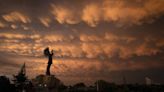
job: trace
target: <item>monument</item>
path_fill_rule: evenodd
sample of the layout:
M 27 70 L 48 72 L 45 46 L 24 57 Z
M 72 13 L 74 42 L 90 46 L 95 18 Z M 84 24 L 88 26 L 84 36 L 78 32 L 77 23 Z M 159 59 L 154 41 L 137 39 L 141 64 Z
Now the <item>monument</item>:
M 45 48 L 43 52 L 46 57 L 48 57 L 48 61 L 46 69 L 46 71 L 45 75 L 43 74 L 41 74 L 35 77 L 37 78 L 33 79 L 33 83 L 37 88 L 38 92 L 52 92 L 50 91 L 54 92 L 58 90 L 63 86 L 65 85 L 59 80 L 59 79 L 54 76 L 56 75 L 51 74 L 50 70 L 51 66 L 53 63 L 53 54 L 54 54 L 52 49 L 50 52 L 49 47 L 48 47 L 46 48 Z
M 50 68 L 52 64 L 52 61 L 53 51 L 52 49 L 50 53 L 49 48 L 48 46 L 44 51 L 44 55 L 47 57 L 48 57 L 47 69 L 46 70 L 46 75 L 51 75 L 50 72 Z

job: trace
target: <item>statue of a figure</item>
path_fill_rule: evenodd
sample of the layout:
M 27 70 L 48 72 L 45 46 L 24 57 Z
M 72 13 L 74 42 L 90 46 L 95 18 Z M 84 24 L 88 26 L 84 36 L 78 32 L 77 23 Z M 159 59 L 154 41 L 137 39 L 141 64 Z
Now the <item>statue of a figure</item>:
M 46 75 L 50 75 L 50 69 L 52 62 L 53 51 L 52 49 L 50 53 L 48 46 L 44 51 L 44 55 L 48 57 L 48 61 L 47 66 Z

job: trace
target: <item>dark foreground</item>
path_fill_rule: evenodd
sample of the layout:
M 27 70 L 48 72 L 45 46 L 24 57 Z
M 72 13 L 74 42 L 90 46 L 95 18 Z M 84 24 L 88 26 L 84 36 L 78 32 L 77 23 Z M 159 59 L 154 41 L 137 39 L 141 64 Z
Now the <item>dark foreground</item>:
M 94 85 L 92 86 L 87 86 L 83 83 L 78 83 L 72 86 L 66 86 L 59 80 L 53 76 L 38 75 L 34 80 L 21 82 L 23 79 L 21 81 L 21 77 L 19 81 L 17 79 L 17 82 L 11 83 L 9 79 L 8 78 L 4 76 L 0 76 L 0 92 L 164 92 L 164 85 L 153 85 L 155 84 L 145 85 L 133 84 L 115 85 L 117 84 L 107 82 L 103 80 L 96 81 Z M 16 81 L 15 79 L 14 81 Z

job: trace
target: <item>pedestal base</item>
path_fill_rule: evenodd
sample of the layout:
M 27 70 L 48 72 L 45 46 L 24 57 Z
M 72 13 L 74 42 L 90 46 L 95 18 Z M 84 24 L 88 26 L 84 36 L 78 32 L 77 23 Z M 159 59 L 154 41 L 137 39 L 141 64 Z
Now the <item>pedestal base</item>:
M 51 89 L 58 89 L 62 84 L 63 86 L 63 83 L 53 75 L 41 75 L 37 76 L 33 81 L 33 84 L 38 87 L 46 88 Z

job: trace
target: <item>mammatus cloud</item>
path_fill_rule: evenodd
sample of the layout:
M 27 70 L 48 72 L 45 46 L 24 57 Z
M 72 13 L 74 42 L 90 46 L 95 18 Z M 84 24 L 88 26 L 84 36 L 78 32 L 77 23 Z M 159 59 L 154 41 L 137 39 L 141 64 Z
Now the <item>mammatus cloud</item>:
M 112 1 L 114 0 L 104 0 L 100 3 L 99 1 L 98 3 L 96 2 L 85 3 L 82 7 L 77 7 L 78 11 L 76 11 L 73 9 L 69 7 L 66 7 L 63 5 L 58 6 L 52 5 L 52 13 L 57 21 L 62 24 L 65 23 L 72 24 L 76 24 L 83 21 L 85 22 L 92 27 L 96 27 L 100 22 L 113 22 L 120 25 L 127 25 L 136 24 L 140 24 L 144 22 L 152 22 L 157 17 L 163 14 L 164 12 L 164 1 L 162 0 L 152 0 L 142 1 L 136 0 L 133 2 L 129 3 L 128 1 L 120 0 Z
M 26 14 L 15 10 L 12 11 L 14 12 L 9 12 L 5 14 L 2 13 L 2 17 L 5 21 L 13 23 L 18 22 L 27 23 L 31 23 L 32 18 L 37 19 L 42 24 L 46 27 L 50 27 L 50 23 L 51 24 L 56 20 L 58 23 L 63 24 L 74 24 L 85 23 L 92 27 L 95 27 L 100 24 L 104 22 L 107 23 L 113 23 L 120 26 L 127 25 L 131 25 L 135 24 L 139 25 L 143 23 L 151 23 L 164 14 L 164 1 L 162 0 L 136 0 L 132 1 L 134 2 L 130 2 L 123 0 L 115 0 L 117 1 L 111 0 L 106 0 L 100 1 L 102 0 L 90 1 L 89 2 L 81 0 L 78 2 L 71 3 L 73 4 L 67 2 L 67 4 L 59 3 L 49 3 L 49 7 L 51 7 L 43 11 L 47 13 L 47 15 L 41 13 L 37 14 L 31 14 L 31 12 L 26 10 Z M 74 3 L 78 3 L 77 5 L 73 6 Z M 1 26 L 2 28 L 2 22 L 1 24 L 0 28 Z M 36 16 L 31 16 L 31 15 L 35 15 Z M 14 28 L 16 27 L 11 27 Z
M 12 29 L 16 29 L 18 27 L 16 25 L 12 24 L 11 27 Z
M 2 22 L 0 20 L 0 28 L 3 28 L 7 26 Z
M 33 77 L 37 75 L 45 72 L 45 68 L 47 64 L 47 58 L 43 56 L 43 50 L 48 46 L 54 50 L 53 64 L 51 70 L 52 68 L 52 73 L 63 78 L 64 80 L 72 82 L 76 80 L 81 81 L 85 78 L 91 78 L 86 81 L 95 80 L 92 78 L 103 79 L 110 79 L 109 76 L 113 74 L 110 72 L 118 72 L 129 71 L 134 72 L 140 70 L 156 69 L 163 68 L 164 41 L 163 36 L 163 13 L 164 9 L 163 0 L 132 0 L 134 1 L 126 0 L 80 0 L 76 1 L 76 0 L 65 1 L 61 2 L 61 0 L 55 0 L 52 4 L 51 0 L 49 2 L 42 0 L 24 0 L 25 3 L 20 6 L 15 6 L 21 4 L 13 0 L 7 0 L 13 2 L 6 6 L 1 6 L 6 4 L 0 3 L 0 7 L 2 7 L 0 14 L 1 15 L 0 20 L 0 67 L 3 67 L 0 71 L 1 74 L 14 74 L 19 70 L 19 66 L 25 62 L 27 63 L 27 71 L 29 77 Z M 129 27 L 118 27 L 114 25 L 134 25 Z M 23 12 L 18 12 L 17 7 L 20 7 L 20 11 L 25 11 Z M 33 3 L 39 4 L 38 6 L 34 6 Z M 157 17 L 161 20 L 156 20 Z M 5 71 L 7 70 L 13 70 L 11 71 Z M 10 7 L 11 4 L 13 8 Z M 32 72 L 35 71 L 36 73 Z
M 40 48 L 40 44 L 38 43 L 40 43 L 39 38 L 40 40 L 40 35 L 36 35 L 36 34 L 31 35 L 16 33 L 0 33 L 0 38 L 1 38 L 0 42 L 2 43 L 0 47 L 0 51 L 3 51 L 11 53 L 15 53 L 19 55 L 27 55 L 29 56 L 34 55 L 32 56 L 38 55 L 38 50 L 36 49 Z M 35 48 L 35 54 L 32 53 L 34 53 L 33 51 Z M 31 42 L 32 41 L 34 42 Z
M 62 42 L 71 41 L 73 38 L 73 36 L 69 35 L 71 36 L 67 36 L 60 34 L 55 34 L 51 35 L 52 34 L 49 35 L 44 37 L 44 40 L 48 42 Z
M 157 17 L 158 16 L 163 14 L 164 13 L 164 9 L 163 4 L 164 6 L 164 1 L 162 0 L 157 0 L 159 1 L 154 0 L 142 1 L 134 1 L 133 6 L 131 4 L 126 1 L 123 1 L 119 0 L 115 2 L 111 1 L 106 1 L 103 3 L 104 11 L 104 19 L 107 21 L 116 21 L 126 23 L 139 24 L 143 22 L 144 22 L 144 20 L 148 18 L 152 18 L 152 19 Z
M 30 18 L 27 16 L 19 12 L 15 11 L 13 12 L 12 12 L 8 14 L 2 15 L 2 16 L 4 19 L 5 20 L 8 22 L 14 22 L 12 23 L 16 22 L 29 23 L 31 22 Z
M 40 19 L 39 17 L 40 22 L 46 27 L 47 27 L 51 26 L 48 24 L 50 24 L 52 20 L 50 18 L 46 17 L 41 17 Z
M 24 35 L 18 34 L 6 33 L 0 33 L 0 37 L 2 37 L 10 39 L 14 39 L 15 38 L 20 39 L 24 38 Z
M 119 26 L 132 25 L 136 24 L 139 25 L 143 23 L 151 23 L 154 21 L 160 16 L 164 14 L 164 1 L 162 0 L 146 0 L 148 1 L 142 0 L 134 0 L 133 2 L 129 2 L 124 0 L 115 0 L 117 1 L 109 0 L 104 0 L 102 1 L 98 0 L 95 2 L 92 1 L 88 2 L 82 0 L 78 2 L 83 4 L 78 4 L 73 7 L 71 3 L 66 4 L 58 3 L 49 3 L 50 10 L 48 7 L 46 11 L 47 15 L 43 14 L 41 14 L 34 16 L 28 16 L 25 14 L 32 15 L 34 15 L 27 11 L 26 10 L 26 14 L 21 12 L 20 12 L 13 10 L 13 12 L 10 12 L 2 15 L 2 18 L 8 22 L 12 22 L 13 23 L 18 22 L 27 23 L 31 23 L 31 18 L 37 19 L 39 21 L 46 27 L 50 27 L 51 22 L 52 24 L 55 19 L 58 23 L 63 24 L 74 24 L 85 23 L 92 27 L 95 27 L 100 24 L 104 22 L 107 23 L 114 23 L 114 24 Z M 2 27 L 2 22 L 1 25 Z
M 144 41 L 138 42 L 141 40 L 137 37 L 129 36 L 120 36 L 115 34 L 109 33 L 105 33 L 101 35 L 87 34 L 79 34 L 79 36 L 73 35 L 58 34 L 56 33 L 52 35 L 52 34 L 47 35 L 35 34 L 29 35 L 21 34 L 1 33 L 0 36 L 2 38 L 1 42 L 5 43 L 1 45 L 1 50 L 8 49 L 10 52 L 14 52 L 20 54 L 26 55 L 30 54 L 34 55 L 41 55 L 42 51 L 44 48 L 44 44 L 46 44 L 52 48 L 56 51 L 60 51 L 56 53 L 57 58 L 58 57 L 62 57 L 79 58 L 86 58 L 90 59 L 94 58 L 101 59 L 109 59 L 115 57 L 126 59 L 133 57 L 134 55 L 139 56 L 148 56 L 155 55 L 158 53 L 162 53 L 162 49 L 160 49 L 164 46 L 162 45 L 163 41 L 161 41 L 161 38 L 153 39 L 156 41 L 152 41 L 150 38 L 152 37 L 144 37 L 142 40 Z M 20 45 L 23 48 L 19 48 Z M 22 49 L 21 51 L 19 50 Z M 35 54 L 34 53 L 35 50 Z
M 52 3 L 51 7 L 52 5 L 52 11 L 51 12 L 54 16 L 54 17 L 59 23 L 64 24 L 62 23 L 74 24 L 78 23 L 78 18 L 73 16 L 76 16 L 74 15 L 75 13 L 75 12 L 66 7 L 60 6 L 61 5 L 57 6 L 59 5 L 53 5 Z
M 97 4 L 88 4 L 90 5 L 86 5 L 83 10 L 82 12 L 83 16 L 82 14 L 82 20 L 84 21 L 92 27 L 94 27 L 100 22 L 101 18 L 102 11 L 101 10 L 102 7 L 98 7 L 100 6 Z

